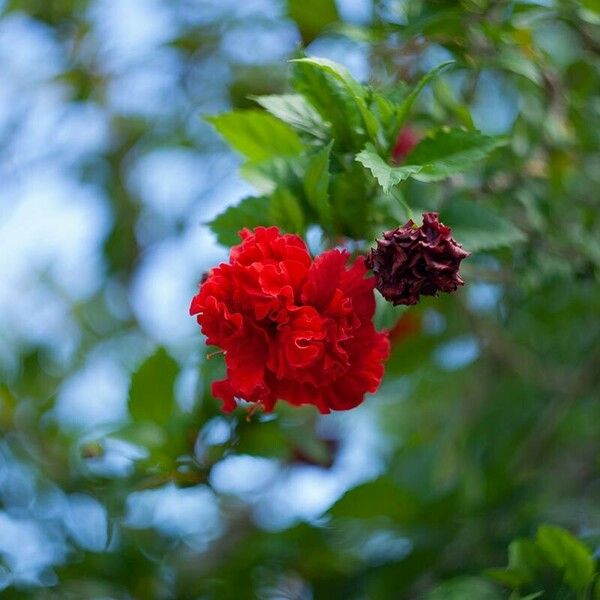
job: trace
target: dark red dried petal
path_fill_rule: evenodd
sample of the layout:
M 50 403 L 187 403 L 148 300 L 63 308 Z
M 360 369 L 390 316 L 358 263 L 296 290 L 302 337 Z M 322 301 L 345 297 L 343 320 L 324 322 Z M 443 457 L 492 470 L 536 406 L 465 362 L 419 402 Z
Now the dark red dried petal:
M 440 222 L 436 212 L 423 213 L 423 226 L 417 227 L 411 219 L 404 226 L 384 233 L 382 238 L 377 240 L 377 246 L 369 252 L 366 263 L 376 276 L 376 287 L 384 297 L 395 305 L 415 305 L 419 300 L 421 295 L 435 295 L 440 292 L 453 292 L 464 283 L 459 274 L 460 262 L 470 254 L 457 242 L 453 239 L 451 228 Z

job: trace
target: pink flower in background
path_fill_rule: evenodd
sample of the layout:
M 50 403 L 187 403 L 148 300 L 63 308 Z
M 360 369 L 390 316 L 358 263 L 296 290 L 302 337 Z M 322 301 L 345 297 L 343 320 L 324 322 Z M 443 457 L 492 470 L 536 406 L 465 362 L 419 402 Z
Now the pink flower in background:
M 403 163 L 405 159 L 419 141 L 420 137 L 416 130 L 409 126 L 405 126 L 400 131 L 392 149 L 391 155 L 392 161 L 397 164 Z

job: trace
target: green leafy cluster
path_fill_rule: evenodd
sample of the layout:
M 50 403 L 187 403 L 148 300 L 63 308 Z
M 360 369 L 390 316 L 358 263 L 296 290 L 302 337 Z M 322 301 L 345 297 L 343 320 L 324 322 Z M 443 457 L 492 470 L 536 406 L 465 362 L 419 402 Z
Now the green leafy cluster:
M 260 225 L 275 225 L 288 232 L 303 235 L 309 225 L 318 225 L 329 241 L 344 236 L 356 239 L 372 239 L 384 227 L 394 226 L 396 219 L 393 208 L 398 201 L 408 217 L 413 215 L 411 209 L 397 185 L 410 178 L 423 182 L 436 182 L 470 169 L 495 149 L 507 143 L 507 139 L 483 134 L 474 129 L 440 127 L 430 130 L 409 154 L 404 165 L 395 167 L 391 161 L 392 146 L 409 118 L 411 109 L 421 91 L 439 75 L 453 65 L 454 61 L 444 62 L 429 72 L 410 90 L 398 97 L 397 90 L 378 91 L 358 83 L 344 67 L 329 60 L 318 58 L 301 58 L 293 61 L 292 87 L 295 93 L 253 97 L 266 112 L 255 109 L 237 110 L 207 119 L 233 148 L 245 158 L 240 174 L 262 195 L 247 198 L 215 218 L 210 225 L 222 244 L 231 245 L 236 242 L 238 229 Z M 486 241 L 475 241 L 475 247 L 495 247 L 522 239 L 520 232 L 488 208 L 476 206 L 473 211 L 463 206 L 477 230 L 472 235 Z
M 147 36 L 116 40 L 104 25 L 126 4 L 87 0 L 8 0 L 0 3 L 2 153 L 1 324 L 0 345 L 0 598 L 10 600 L 148 599 L 167 600 L 401 600 L 598 599 L 600 363 L 600 8 L 596 0 L 455 0 L 367 1 L 368 14 L 346 19 L 348 4 L 331 0 L 288 0 L 284 2 L 140 2 L 135 27 L 164 28 L 154 46 Z M 467 284 L 452 296 L 427 299 L 408 310 L 378 300 L 377 327 L 391 330 L 392 351 L 381 390 L 354 411 L 321 419 L 314 411 L 281 406 L 271 415 L 222 414 L 210 384 L 224 376 L 223 359 L 211 356 L 186 309 L 202 275 L 220 256 L 202 222 L 222 209 L 233 169 L 212 129 L 197 116 L 225 108 L 232 112 L 213 118 L 216 127 L 244 159 L 240 172 L 255 189 L 251 198 L 217 216 L 212 226 L 222 244 L 235 245 L 239 228 L 270 224 L 302 233 L 317 225 L 325 248 L 341 242 L 363 252 L 375 237 L 418 213 L 435 209 L 473 256 L 460 267 Z M 55 159 L 60 159 L 60 178 L 85 189 L 82 214 L 93 204 L 112 217 L 96 224 L 97 244 L 82 255 L 97 267 L 86 296 L 64 286 L 79 275 L 57 249 L 64 237 L 86 233 L 53 219 L 39 250 L 51 249 L 43 261 L 27 246 L 23 215 L 54 216 L 38 199 Z M 337 65 L 314 59 L 295 61 L 285 43 L 271 59 L 257 52 L 292 27 L 309 51 L 352 57 L 358 49 L 368 68 L 368 82 L 357 84 Z M 389 153 L 399 129 L 414 126 L 423 140 L 401 164 L 392 164 Z M 107 388 L 122 388 L 119 420 L 89 427 Z M 145 520 L 135 523 L 129 511 L 132 497 L 168 495 L 169 505 L 146 504 Z M 70 511 L 71 501 L 84 497 L 105 517 L 97 522 Z M 197 537 L 212 510 L 197 511 L 197 497 L 209 495 L 219 527 Z M 109 135 L 99 141 L 97 126 L 72 134 L 89 115 L 99 116 Z M 148 165 L 170 169 L 175 156 L 175 176 L 158 179 Z M 122 50 L 142 42 L 143 53 L 125 57 Z M 101 545 L 85 545 L 85 533 L 99 534 Z M 430 65 L 455 62 L 424 76 Z M 27 331 L 11 327 L 25 318 Z M 78 385 L 91 372 L 93 385 Z M 567 531 L 585 533 L 578 542 Z
M 427 600 L 458 600 L 469 598 L 469 600 L 500 600 L 506 597 L 506 589 L 510 590 L 510 600 L 534 600 L 540 598 L 567 600 L 595 600 L 600 597 L 600 574 L 596 560 L 587 545 L 561 527 L 546 524 L 540 526 L 534 538 L 519 538 L 511 543 L 508 550 L 508 566 L 504 568 L 487 569 L 484 576 L 462 576 L 451 579 L 438 586 L 427 595 Z
M 508 567 L 501 569 L 491 569 L 486 572 L 494 580 L 513 590 L 512 598 L 520 600 L 548 597 L 548 591 L 553 591 L 556 597 L 578 599 L 593 599 L 600 598 L 600 581 L 596 561 L 588 547 L 567 531 L 557 526 L 541 525 L 534 539 L 517 539 L 510 544 Z

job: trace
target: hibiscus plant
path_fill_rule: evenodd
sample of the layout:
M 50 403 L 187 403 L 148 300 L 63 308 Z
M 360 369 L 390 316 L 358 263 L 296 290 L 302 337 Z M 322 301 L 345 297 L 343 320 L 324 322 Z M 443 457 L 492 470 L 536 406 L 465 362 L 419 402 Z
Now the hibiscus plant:
M 44 600 L 600 600 L 600 201 L 600 6 L 593 0 L 0 0 L 0 477 L 0 598 Z
M 207 119 L 245 160 L 240 172 L 262 195 L 248 197 L 215 218 L 209 225 L 224 245 L 239 235 L 243 242 L 233 247 L 229 262 L 207 272 L 190 307 L 209 343 L 222 348 L 228 376 L 211 387 L 214 395 L 222 400 L 225 411 L 233 411 L 238 400 L 270 412 L 279 399 L 296 406 L 315 405 L 321 413 L 352 408 L 363 402 L 366 392 L 377 392 L 389 352 L 388 331 L 377 333 L 373 324 L 375 309 L 374 286 L 392 305 L 414 305 L 422 295 L 452 292 L 464 283 L 458 272 L 461 261 L 469 255 L 451 236 L 451 228 L 439 222 L 437 212 L 424 213 L 422 228 L 411 220 L 397 228 L 397 208 L 413 215 L 401 183 L 410 178 L 427 183 L 444 180 L 474 166 L 507 140 L 468 129 L 441 127 L 428 132 L 418 143 L 404 126 L 422 89 L 455 62 L 447 60 L 426 74 L 413 89 L 407 88 L 401 98 L 390 99 L 385 93 L 359 84 L 344 67 L 324 58 L 302 58 L 293 60 L 292 89 L 296 93 L 254 97 L 261 109 L 237 110 Z M 382 229 L 389 229 L 370 251 L 347 268 L 349 250 L 327 249 L 352 243 L 355 255 L 364 252 Z M 325 251 L 312 261 L 304 240 L 309 226 Z M 373 270 L 375 277 L 366 277 L 368 268 Z

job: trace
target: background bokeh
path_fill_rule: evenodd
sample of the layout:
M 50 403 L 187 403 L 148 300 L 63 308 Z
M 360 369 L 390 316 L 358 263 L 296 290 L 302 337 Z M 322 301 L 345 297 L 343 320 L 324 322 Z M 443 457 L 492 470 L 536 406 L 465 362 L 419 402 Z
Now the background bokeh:
M 566 526 L 595 548 L 600 537 L 599 422 L 600 266 L 600 8 L 595 1 L 499 1 L 305 0 L 0 0 L 0 591 L 3 598 L 328 598 L 384 599 L 424 597 L 441 581 L 505 564 L 508 542 L 547 521 Z M 289 60 L 301 51 L 343 63 L 359 81 L 385 87 L 416 81 L 423 72 L 452 57 L 461 65 L 424 91 L 413 116 L 416 130 L 451 122 L 510 137 L 511 143 L 477 172 L 440 185 L 412 183 L 405 193 L 415 207 L 427 209 L 466 198 L 497 207 L 511 223 L 506 246 L 490 248 L 466 222 L 462 242 L 479 250 L 463 269 L 468 285 L 455 296 L 430 299 L 402 314 L 393 331 L 394 350 L 381 391 L 354 411 L 327 416 L 282 407 L 272 416 L 221 415 L 208 390 L 221 361 L 206 361 L 204 342 L 187 308 L 203 271 L 228 256 L 205 223 L 254 190 L 237 172 L 240 160 L 200 116 L 252 105 L 251 95 L 285 92 Z M 136 423 L 127 402 L 135 395 L 176 415 L 167 427 Z M 316 252 L 323 240 L 313 228 L 307 239 Z

